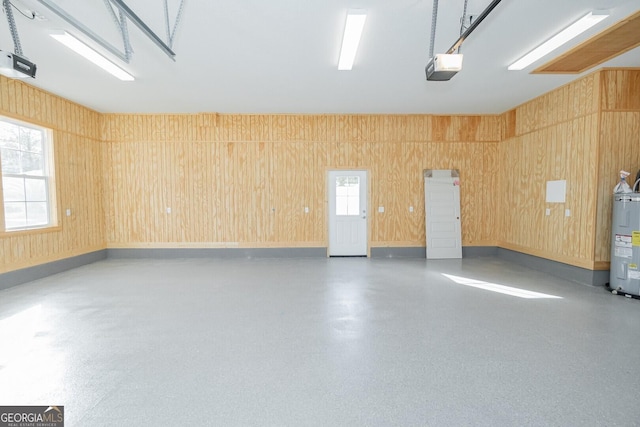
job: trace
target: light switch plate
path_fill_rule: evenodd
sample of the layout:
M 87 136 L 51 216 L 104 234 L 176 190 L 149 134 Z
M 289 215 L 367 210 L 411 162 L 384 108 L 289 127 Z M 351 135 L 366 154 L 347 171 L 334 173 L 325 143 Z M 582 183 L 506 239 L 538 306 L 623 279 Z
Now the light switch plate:
M 379 206 L 378 208 L 378 212 L 380 213 L 384 213 L 384 208 L 383 206 Z

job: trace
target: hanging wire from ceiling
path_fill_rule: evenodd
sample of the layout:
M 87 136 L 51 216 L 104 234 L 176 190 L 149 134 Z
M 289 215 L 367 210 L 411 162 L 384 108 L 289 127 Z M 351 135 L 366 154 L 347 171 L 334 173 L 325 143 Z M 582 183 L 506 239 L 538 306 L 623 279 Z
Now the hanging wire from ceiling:
M 3 0 L 3 8 L 5 12 L 7 19 L 10 31 L 14 44 L 14 52 L 18 55 L 22 56 L 23 54 L 18 32 L 17 28 L 13 14 L 12 5 L 9 0 Z
M 449 49 L 446 53 L 449 54 L 455 52 L 462 44 L 467 38 L 479 25 L 497 6 L 502 0 L 492 0 L 492 2 L 478 15 L 464 32 Z
M 467 10 L 468 0 L 465 0 L 464 5 L 464 10 L 462 19 L 460 36 L 452 46 L 446 52 L 446 54 L 451 54 L 455 52 L 459 52 L 462 44 L 466 39 L 501 1 L 502 0 L 492 0 L 490 4 L 476 17 L 474 16 L 473 22 L 470 21 L 470 25 L 468 27 L 464 24 L 467 18 Z M 431 29 L 431 36 L 429 54 L 430 58 L 433 58 L 438 8 L 438 0 L 433 0 L 432 20 Z
M 35 12 L 32 12 L 28 14 L 23 11 L 10 1 L 9 0 L 9 4 L 17 11 L 26 18 L 32 20 L 34 20 L 36 16 Z

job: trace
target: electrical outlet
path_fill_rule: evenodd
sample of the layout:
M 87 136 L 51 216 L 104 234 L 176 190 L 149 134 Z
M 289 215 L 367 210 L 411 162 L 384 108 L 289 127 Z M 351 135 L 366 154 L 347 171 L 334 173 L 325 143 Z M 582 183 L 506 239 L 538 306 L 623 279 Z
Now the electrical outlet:
M 550 208 L 546 208 L 545 213 L 546 216 L 550 216 L 551 211 Z
M 171 209 L 170 207 L 166 207 L 166 212 L 167 214 L 171 214 Z
M 384 213 L 384 208 L 383 206 L 379 206 L 378 208 L 378 212 L 380 213 Z
M 414 212 L 414 208 L 413 206 L 409 206 L 409 212 L 413 213 Z
M 304 210 L 305 213 L 309 213 L 309 208 L 307 207 L 305 207 Z
M 570 209 L 565 209 L 565 215 L 566 217 L 570 217 L 571 216 L 571 212 Z
M 66 211 L 66 215 L 67 217 L 71 216 L 71 209 L 67 208 Z

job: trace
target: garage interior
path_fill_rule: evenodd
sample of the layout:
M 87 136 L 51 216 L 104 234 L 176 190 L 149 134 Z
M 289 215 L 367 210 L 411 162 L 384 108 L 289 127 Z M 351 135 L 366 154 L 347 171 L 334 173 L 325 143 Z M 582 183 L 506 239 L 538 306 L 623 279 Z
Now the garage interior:
M 39 67 L 35 79 L 0 77 L 0 119 L 13 125 L 41 127 L 51 134 L 50 216 L 48 226 L 12 228 L 6 205 L 0 218 L 0 406 L 64 405 L 67 425 L 465 425 L 631 425 L 636 422 L 635 403 L 640 384 L 634 368 L 640 360 L 639 301 L 607 292 L 612 249 L 612 191 L 624 169 L 634 177 L 640 166 L 640 7 L 632 0 L 500 3 L 462 44 L 463 66 L 449 81 L 426 81 L 433 1 L 319 2 L 165 2 L 167 16 L 159 5 L 141 0 L 125 2 L 176 54 L 170 58 L 111 0 L 76 5 L 64 1 L 14 0 L 4 7 L 13 11 L 25 55 Z M 462 259 L 425 259 L 424 169 L 459 170 Z M 327 179 L 329 171 L 367 171 L 366 253 L 358 257 L 331 257 Z M 100 51 L 105 49 L 50 7 L 55 4 L 118 49 L 126 33 L 123 58 L 105 53 L 136 80 L 121 82 L 58 44 L 48 33 L 64 29 Z M 506 70 L 512 61 L 590 11 L 606 9 L 608 18 L 520 72 Z M 465 8 L 471 23 L 492 1 L 441 2 L 436 30 L 436 53 L 443 53 L 463 32 Z M 352 71 L 336 69 L 348 7 L 364 9 L 368 15 Z M 567 184 L 564 202 L 547 202 L 547 182 L 562 180 Z M 2 20 L 0 49 L 9 52 L 16 43 Z

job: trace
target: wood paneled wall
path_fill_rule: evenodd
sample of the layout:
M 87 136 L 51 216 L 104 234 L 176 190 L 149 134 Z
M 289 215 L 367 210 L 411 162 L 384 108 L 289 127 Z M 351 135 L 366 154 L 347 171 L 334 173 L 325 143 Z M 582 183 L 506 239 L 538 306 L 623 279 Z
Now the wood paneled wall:
M 514 131 L 500 144 L 501 216 L 499 238 L 501 247 L 587 268 L 593 268 L 595 221 L 599 108 L 598 88 L 599 74 L 592 74 L 528 102 L 505 114 L 504 120 Z M 553 180 L 567 180 L 566 203 L 546 203 L 546 183 Z M 571 216 L 565 217 L 565 209 L 570 209 Z M 550 215 L 546 215 L 546 209 L 550 209 Z
M 424 246 L 423 168 L 458 168 L 461 172 L 463 245 L 495 245 L 587 268 L 608 268 L 611 196 L 619 168 L 635 173 L 640 164 L 640 70 L 604 70 L 585 77 L 498 116 L 361 115 L 142 115 L 100 114 L 23 83 L 0 76 L 0 114 L 49 127 L 54 130 L 59 227 L 53 230 L 0 234 L 0 273 L 109 247 L 261 247 L 327 246 L 326 175 L 329 169 L 367 169 L 370 173 L 370 246 Z M 546 181 L 567 179 L 567 201 L 563 204 L 545 204 Z M 377 213 L 377 206 L 385 206 L 385 213 Z M 73 210 L 70 218 L 63 214 L 66 209 Z M 565 209 L 571 209 L 571 217 L 564 217 Z
M 503 115 L 503 134 L 506 138 L 500 145 L 501 212 L 499 246 L 590 269 L 607 269 L 609 260 L 611 200 L 611 192 L 621 168 L 629 168 L 634 174 L 640 165 L 640 107 L 639 70 L 604 70 L 590 75 L 535 99 Z M 545 203 L 546 181 L 563 179 L 567 180 L 567 198 L 565 203 Z M 565 209 L 570 209 L 571 216 L 565 216 Z M 550 215 L 544 213 L 548 207 Z
M 58 216 L 58 227 L 49 230 L 5 233 L 0 232 L 0 273 L 61 259 L 105 248 L 105 236 L 102 185 L 102 166 L 100 136 L 100 115 L 93 111 L 23 83 L 0 76 L 0 115 L 37 124 L 53 130 Z M 66 209 L 71 209 L 71 216 L 65 216 Z
M 599 160 L 598 199 L 595 259 L 597 264 L 606 267 L 610 260 L 612 196 L 612 190 L 619 179 L 619 170 L 626 170 L 632 174 L 628 179 L 629 185 L 633 185 L 637 171 L 640 167 L 640 69 L 628 69 L 624 70 L 603 70 L 600 83 L 601 101 L 601 119 L 599 137 L 598 156 Z
M 500 116 L 268 115 L 231 115 L 198 114 L 194 115 L 105 115 L 103 120 L 106 225 L 108 247 L 231 247 L 235 246 L 258 247 L 327 246 L 326 177 L 329 169 L 367 169 L 370 173 L 370 246 L 424 246 L 424 202 L 422 170 L 426 168 L 461 169 L 463 245 L 495 245 L 497 169 L 501 120 Z M 377 206 L 384 206 L 385 213 L 377 213 Z

